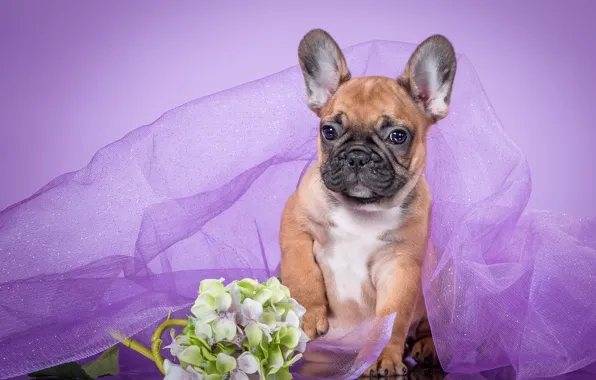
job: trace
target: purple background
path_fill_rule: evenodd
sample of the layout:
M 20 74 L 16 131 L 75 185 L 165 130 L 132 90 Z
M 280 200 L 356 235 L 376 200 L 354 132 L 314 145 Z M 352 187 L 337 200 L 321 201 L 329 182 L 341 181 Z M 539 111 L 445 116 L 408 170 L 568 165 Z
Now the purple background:
M 198 97 L 250 81 L 296 64 L 296 47 L 303 34 L 315 26 L 328 30 L 343 47 L 378 38 L 416 43 L 433 33 L 442 33 L 452 40 L 457 50 L 471 59 L 505 128 L 527 156 L 532 170 L 534 189 L 529 207 L 565 212 L 581 216 L 595 216 L 596 152 L 596 127 L 593 123 L 596 49 L 594 16 L 596 9 L 595 1 L 509 1 L 487 2 L 469 1 L 445 2 L 411 1 L 301 1 L 297 2 L 165 1 L 4 1 L 0 2 L 0 209 L 30 195 L 56 175 L 83 167 L 97 150 L 143 124 L 150 123 L 167 110 Z

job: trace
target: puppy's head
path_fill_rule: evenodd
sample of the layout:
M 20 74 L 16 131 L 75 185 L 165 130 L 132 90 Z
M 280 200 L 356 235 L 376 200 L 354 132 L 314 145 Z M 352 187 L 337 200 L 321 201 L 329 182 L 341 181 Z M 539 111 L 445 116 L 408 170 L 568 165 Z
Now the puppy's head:
M 402 204 L 409 196 L 425 166 L 426 148 L 425 140 L 429 127 L 448 114 L 452 87 L 456 71 L 456 57 L 451 43 L 444 37 L 437 35 L 430 37 L 420 44 L 410 58 L 400 78 L 377 77 L 366 77 L 352 78 L 341 50 L 331 36 L 318 28 L 307 33 L 299 44 L 299 60 L 306 84 L 309 108 L 320 117 L 320 130 L 318 147 L 322 181 L 336 200 L 358 207 L 389 208 Z

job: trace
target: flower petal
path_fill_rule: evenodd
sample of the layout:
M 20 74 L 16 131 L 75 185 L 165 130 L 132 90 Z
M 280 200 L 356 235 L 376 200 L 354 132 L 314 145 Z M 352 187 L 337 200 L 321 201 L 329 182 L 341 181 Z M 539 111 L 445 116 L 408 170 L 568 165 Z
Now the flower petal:
M 199 293 L 224 290 L 224 288 L 223 284 L 224 278 L 219 278 L 221 279 L 207 279 L 200 282 L 199 291 Z
M 287 330 L 286 330 L 284 335 L 281 339 L 279 343 L 289 348 L 293 349 L 297 347 L 300 342 L 300 336 L 301 338 L 300 330 L 297 328 L 288 326 Z
M 201 306 L 208 307 L 212 309 L 215 308 L 215 297 L 211 294 L 207 293 L 203 293 L 198 296 L 194 303 L 194 306 Z
M 288 312 L 285 318 L 285 322 L 289 324 L 291 326 L 295 328 L 298 328 L 300 324 L 299 318 L 295 312 L 291 310 L 288 310 Z
M 189 375 L 190 379 L 191 380 L 204 380 L 204 379 L 203 375 L 197 372 L 193 367 L 189 366 L 188 365 L 186 370 Z
M 263 332 L 256 322 L 251 322 L 246 326 L 245 331 L 245 333 L 248 339 L 250 347 L 255 347 L 259 345 L 260 344 L 262 340 Z
M 260 327 L 264 334 L 268 335 L 269 337 L 270 333 L 271 335 L 272 329 L 270 329 L 268 325 L 264 324 L 265 323 L 256 322 L 259 327 Z
M 288 287 L 282 284 L 281 287 L 281 288 L 284 293 L 286 298 L 290 299 L 291 297 L 290 291 Z
M 303 332 L 305 331 L 300 330 L 301 335 L 299 341 L 299 342 L 295 350 L 301 353 L 304 353 L 306 348 L 306 346 L 309 340 L 308 336 Z
M 246 285 L 252 286 L 253 288 L 259 285 L 258 281 L 253 279 L 247 278 L 246 278 L 239 281 L 239 285 L 243 286 Z
M 269 286 L 280 286 L 281 284 L 281 283 L 277 277 L 271 277 L 266 281 L 266 285 Z
M 222 319 L 218 319 L 213 323 L 213 327 L 214 337 L 215 342 L 219 342 L 225 340 L 229 341 L 233 340 L 233 339 L 236 334 L 236 326 L 235 322 L 229 319 L 223 318 Z
M 261 304 L 262 305 L 269 301 L 271 297 L 272 297 L 274 293 L 270 289 L 264 288 L 260 290 L 259 290 L 255 296 L 254 295 L 253 300 Z
M 215 298 L 215 308 L 220 312 L 224 312 L 228 311 L 232 303 L 232 298 L 230 294 L 226 293 L 222 293 Z
M 299 318 L 302 318 L 306 312 L 306 309 L 294 299 L 292 298 L 290 298 L 289 302 L 293 305 L 294 309 L 294 310 Z
M 259 285 L 257 281 L 250 279 L 244 279 L 240 281 L 239 280 L 237 284 L 242 295 L 246 297 L 251 297 L 253 296 L 258 285 Z
M 287 304 L 281 303 L 280 303 L 275 306 L 275 310 L 276 316 L 280 317 L 283 316 L 288 308 L 287 309 Z
M 249 380 L 249 378 L 246 374 L 245 372 L 237 370 L 236 370 L 231 373 L 230 380 Z
M 201 321 L 200 321 L 195 324 L 194 328 L 195 336 L 199 338 L 210 339 L 213 337 L 213 333 L 212 328 L 208 323 L 205 323 Z
M 202 306 L 194 306 L 191 308 L 191 312 L 200 322 L 207 323 L 211 322 L 217 319 L 217 315 L 216 311 L 209 307 L 205 305 L 200 305 Z
M 242 307 L 242 312 L 243 316 L 249 320 L 255 321 L 259 319 L 263 312 L 262 304 L 254 300 L 248 298 L 243 301 Z
M 242 296 L 240 292 L 240 290 L 236 282 L 231 282 L 227 287 L 231 297 L 231 303 L 230 307 L 228 311 L 231 312 L 240 313 L 242 305 L 241 303 L 242 301 Z
M 170 334 L 172 341 L 170 345 L 164 347 L 164 349 L 169 349 L 172 356 L 176 356 L 176 358 L 181 351 L 181 350 L 185 348 L 185 346 L 180 342 L 185 342 L 186 340 L 185 336 L 176 337 L 176 333 L 174 329 L 170 329 Z
M 274 328 L 276 325 L 277 320 L 276 319 L 276 315 L 272 312 L 267 311 L 263 313 L 260 319 L 260 322 L 264 323 L 266 325 L 270 328 Z
M 221 353 L 219 353 L 217 357 L 216 362 L 217 369 L 220 374 L 225 374 L 230 372 L 236 369 L 236 360 L 231 356 Z
M 186 380 L 190 379 L 189 374 L 179 365 L 175 364 L 170 361 L 166 359 L 164 362 L 164 369 L 165 375 L 164 380 Z
M 184 362 L 195 366 L 199 366 L 203 363 L 203 359 L 201 353 L 201 349 L 197 346 L 189 346 L 180 353 L 178 357 L 181 362 Z
M 256 359 L 250 352 L 245 352 L 239 356 L 237 360 L 238 368 L 242 371 L 246 373 L 252 374 L 258 371 L 259 367 L 258 363 Z
M 168 372 L 170 372 L 175 365 L 170 360 L 166 359 L 165 359 L 163 364 L 164 368 L 165 373 L 166 371 L 166 376 Z
M 270 302 L 274 304 L 283 301 L 286 297 L 286 296 L 280 285 L 276 286 L 270 287 L 268 288 L 273 292 Z

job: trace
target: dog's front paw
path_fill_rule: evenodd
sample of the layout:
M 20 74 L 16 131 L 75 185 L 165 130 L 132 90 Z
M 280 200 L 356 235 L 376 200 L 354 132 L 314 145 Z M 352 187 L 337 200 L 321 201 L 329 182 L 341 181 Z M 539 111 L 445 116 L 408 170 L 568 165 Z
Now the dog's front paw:
M 381 355 L 373 365 L 368 368 L 364 374 L 366 376 L 403 376 L 408 373 L 408 369 L 402 360 L 402 352 L 403 350 L 398 347 L 388 346 L 381 352 Z
M 432 337 L 427 337 L 421 339 L 415 343 L 413 347 L 411 352 L 411 356 L 416 362 L 428 364 L 434 366 L 438 365 L 438 357 Z
M 304 332 L 310 340 L 313 340 L 324 335 L 328 332 L 329 328 L 329 324 L 327 316 L 327 307 L 313 307 L 305 309 L 307 310 L 302 319 L 302 328 Z

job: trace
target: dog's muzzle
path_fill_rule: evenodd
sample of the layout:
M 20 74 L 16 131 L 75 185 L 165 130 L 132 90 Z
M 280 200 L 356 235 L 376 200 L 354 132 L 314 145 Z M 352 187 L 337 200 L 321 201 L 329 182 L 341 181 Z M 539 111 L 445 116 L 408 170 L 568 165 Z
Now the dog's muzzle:
M 373 202 L 385 197 L 393 196 L 399 190 L 401 181 L 389 161 L 382 153 L 364 144 L 352 144 L 336 152 L 321 169 L 323 182 L 331 191 L 344 194 L 345 196 L 369 202 Z

